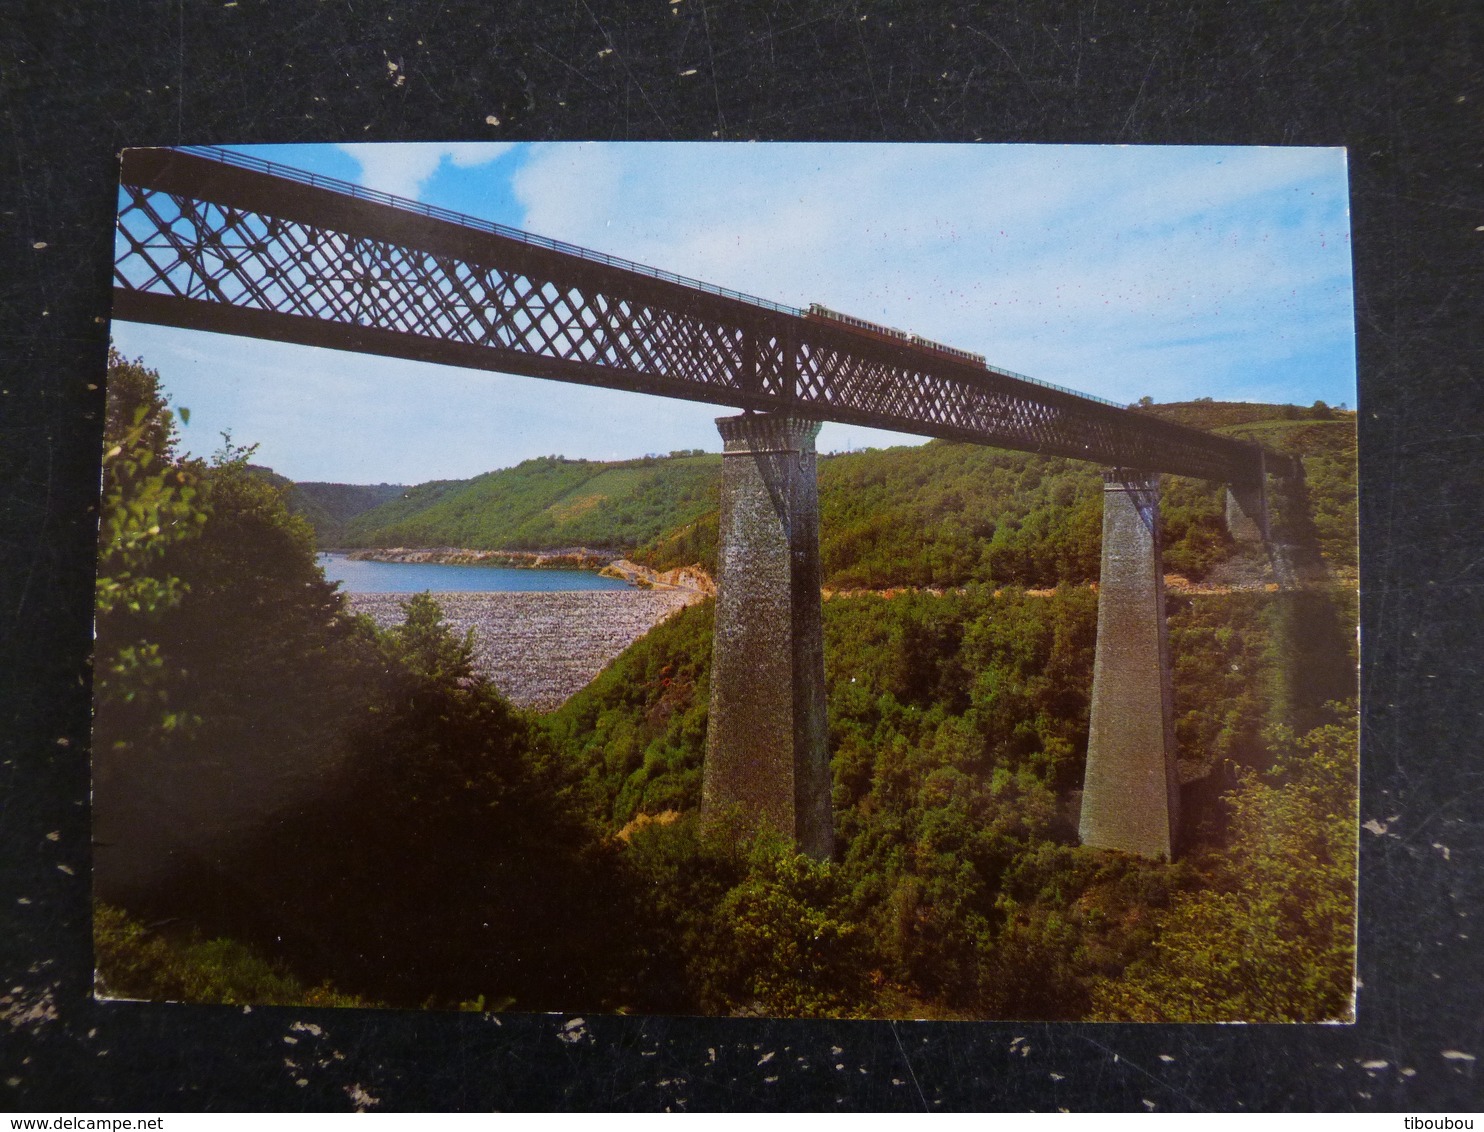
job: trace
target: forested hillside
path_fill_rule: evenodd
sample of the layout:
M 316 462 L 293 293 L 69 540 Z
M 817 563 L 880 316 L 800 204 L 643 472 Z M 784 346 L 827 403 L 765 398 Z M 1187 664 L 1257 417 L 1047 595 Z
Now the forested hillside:
M 345 524 L 355 517 L 403 494 L 409 489 L 405 485 L 388 484 L 364 485 L 317 482 L 300 482 L 293 485 L 288 497 L 291 509 L 305 518 L 313 528 L 317 545 L 324 547 L 339 547 Z
M 1244 593 L 1174 599 L 1170 622 L 1186 839 L 1177 865 L 1080 848 L 1076 833 L 1096 632 L 1096 596 L 1088 587 L 1065 586 L 1049 597 L 972 585 L 962 594 L 837 597 L 825 603 L 827 693 L 837 844 L 834 862 L 803 862 L 765 840 L 738 851 L 696 824 L 708 703 L 712 606 L 695 606 L 653 631 L 547 721 L 552 739 L 581 772 L 592 819 L 623 836 L 626 854 L 664 910 L 649 926 L 654 1009 L 968 1017 L 1306 1020 L 1340 1017 L 1348 1011 L 1355 823 L 1353 595 Z M 1182 983 L 1178 994 L 1160 982 L 1161 971 Z M 1130 965 L 1143 973 L 1135 985 L 1121 980 Z
M 838 588 L 946 587 L 946 591 L 834 597 L 825 603 L 827 691 L 837 844 L 833 862 L 804 862 L 763 841 L 740 853 L 697 824 L 709 685 L 711 606 L 694 607 L 653 632 L 547 720 L 552 740 L 580 768 L 592 818 L 618 834 L 665 910 L 649 941 L 662 1008 L 966 1017 L 1307 1020 L 1342 1017 L 1349 1011 L 1355 819 L 1354 419 L 1348 415 L 1196 404 L 1179 408 L 1187 424 L 1215 425 L 1305 458 L 1306 485 L 1282 499 L 1279 521 L 1296 554 L 1320 564 L 1306 589 L 1171 596 L 1169 616 L 1185 831 L 1181 862 L 1172 865 L 1080 848 L 1076 834 L 1096 634 L 1097 578 L 1101 487 L 1095 471 L 1060 461 L 943 443 L 830 458 L 821 463 L 822 543 L 828 582 Z M 1221 488 L 1171 477 L 1165 484 L 1166 569 L 1201 579 L 1232 559 Z M 706 517 L 648 549 L 662 566 L 714 554 L 715 516 Z M 771 958 L 749 966 L 736 958 L 747 947 Z
M 434 481 L 413 488 L 347 522 L 339 539 L 345 547 L 393 546 L 528 550 L 582 545 L 626 549 L 646 542 L 716 507 L 720 457 L 684 451 L 666 456 L 610 463 L 543 457 L 466 481 Z
M 345 524 L 350 519 L 404 493 L 407 489 L 401 485 L 384 484 L 366 485 L 308 482 L 296 483 L 264 466 L 244 462 L 244 470 L 270 485 L 280 493 L 289 512 L 304 519 L 312 530 L 316 546 L 337 547 Z
M 825 583 L 830 589 L 961 586 L 973 582 L 1046 588 L 1065 582 L 1094 582 L 1098 571 L 1102 503 L 1100 469 L 1084 463 L 997 450 L 974 445 L 934 441 L 920 447 L 884 449 L 822 458 L 819 464 L 821 552 Z M 1287 407 L 1196 403 L 1150 409 L 1202 428 L 1211 421 L 1240 420 L 1215 429 L 1303 459 L 1307 478 L 1290 517 L 1304 528 L 1293 533 L 1299 543 L 1312 540 L 1329 568 L 1353 572 L 1355 565 L 1355 427 L 1353 414 L 1325 411 L 1331 419 L 1286 419 Z M 1235 550 L 1226 530 L 1224 488 L 1207 482 L 1171 476 L 1164 479 L 1161 509 L 1167 571 L 1201 581 Z M 715 569 L 717 514 L 714 510 L 638 549 L 632 557 L 659 570 L 696 562 Z

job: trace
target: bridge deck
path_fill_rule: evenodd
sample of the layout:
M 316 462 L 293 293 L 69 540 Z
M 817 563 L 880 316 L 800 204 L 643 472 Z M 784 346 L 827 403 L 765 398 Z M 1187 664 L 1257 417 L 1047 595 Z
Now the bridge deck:
M 881 338 L 784 306 L 583 249 L 224 152 L 134 148 L 123 156 L 114 297 L 115 317 L 600 386 L 1089 460 L 1111 467 L 1169 472 L 1234 483 L 1255 483 L 1264 471 L 1291 474 L 1291 459 L 911 343 Z

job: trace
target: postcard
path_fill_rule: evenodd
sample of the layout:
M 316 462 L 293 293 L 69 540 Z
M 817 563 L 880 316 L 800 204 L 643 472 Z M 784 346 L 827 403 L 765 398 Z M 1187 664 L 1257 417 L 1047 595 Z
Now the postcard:
M 551 143 L 244 146 L 126 150 L 121 163 L 96 598 L 94 790 L 96 994 L 108 998 L 446 1010 L 1159 1022 L 1313 1022 L 1353 1020 L 1358 750 L 1355 356 L 1345 152 L 1319 148 L 968 145 Z

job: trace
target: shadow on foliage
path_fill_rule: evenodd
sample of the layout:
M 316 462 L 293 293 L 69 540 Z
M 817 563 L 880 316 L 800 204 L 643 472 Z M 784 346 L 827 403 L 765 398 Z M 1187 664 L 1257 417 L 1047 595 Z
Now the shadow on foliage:
M 274 816 L 270 826 L 207 863 L 203 859 L 138 904 L 186 910 L 200 929 L 244 941 L 309 982 L 328 979 L 341 988 L 397 1006 L 452 1006 L 480 998 L 490 1006 L 530 1010 L 613 1008 L 632 946 L 625 938 L 632 898 L 620 874 L 615 850 L 598 839 L 573 802 L 573 783 L 534 728 L 486 682 L 470 676 L 468 641 L 460 642 L 439 622 L 438 606 L 422 594 L 408 603 L 408 621 L 381 641 L 386 664 L 364 696 L 362 720 L 349 736 L 345 756 L 315 799 Z

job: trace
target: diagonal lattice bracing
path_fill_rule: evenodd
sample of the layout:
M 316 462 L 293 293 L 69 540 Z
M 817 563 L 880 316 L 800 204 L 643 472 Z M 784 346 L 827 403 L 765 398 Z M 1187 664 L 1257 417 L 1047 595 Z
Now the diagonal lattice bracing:
M 1172 472 L 1231 482 L 1254 482 L 1263 471 L 1288 472 L 1286 460 L 1232 439 L 1199 432 L 901 342 L 881 339 L 786 308 L 575 248 L 343 186 L 304 183 L 306 176 L 231 155 L 133 149 L 124 160 L 114 276 L 117 317 L 557 379 L 866 425 L 1095 461 L 1108 466 Z

